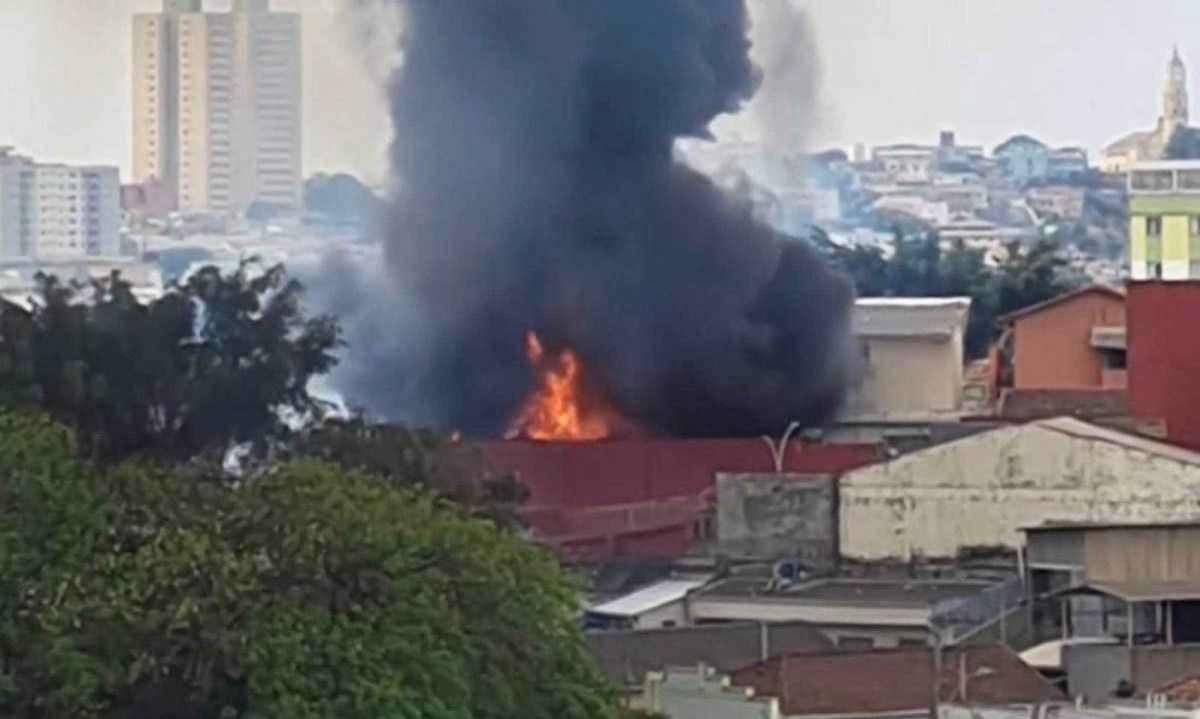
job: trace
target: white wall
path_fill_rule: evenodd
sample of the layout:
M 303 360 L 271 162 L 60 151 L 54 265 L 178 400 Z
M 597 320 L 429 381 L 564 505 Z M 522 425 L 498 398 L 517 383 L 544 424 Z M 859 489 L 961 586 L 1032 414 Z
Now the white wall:
M 689 625 L 686 601 L 682 599 L 644 613 L 636 618 L 634 628 L 639 629 L 657 629 L 672 626 L 681 627 Z
M 865 344 L 866 364 L 861 383 L 853 389 L 845 411 L 848 417 L 893 417 L 952 412 L 959 409 L 963 377 L 961 336 L 949 340 L 897 337 L 873 337 L 859 339 Z
M 847 473 L 841 479 L 841 547 L 846 556 L 873 559 L 914 555 L 953 556 L 962 546 L 995 545 L 1019 546 L 1020 529 L 1050 520 L 1157 521 L 1200 517 L 1200 465 L 1085 436 L 1056 431 L 1034 424 L 991 431 Z

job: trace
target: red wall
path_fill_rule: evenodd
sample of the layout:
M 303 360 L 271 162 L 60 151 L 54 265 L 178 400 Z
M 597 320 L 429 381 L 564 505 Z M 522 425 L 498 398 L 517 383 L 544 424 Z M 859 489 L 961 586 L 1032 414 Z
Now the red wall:
M 614 557 L 639 558 L 673 557 L 685 553 L 696 541 L 715 489 L 715 475 L 720 472 L 768 472 L 774 469 L 773 457 L 762 439 L 739 440 L 686 440 L 608 441 L 589 443 L 556 443 L 521 441 L 481 443 L 480 447 L 496 470 L 514 472 L 532 493 L 524 513 L 535 540 L 544 543 L 566 560 L 601 561 Z M 819 474 L 836 474 L 884 459 L 879 445 L 834 445 L 808 444 L 792 442 L 785 460 L 785 471 Z
M 1129 285 L 1127 300 L 1128 330 L 1128 387 L 1131 412 L 1141 421 L 1165 421 L 1168 440 L 1200 450 L 1200 282 L 1136 282 Z
M 697 495 L 714 488 L 717 472 L 773 472 L 773 460 L 765 442 L 760 439 L 732 440 L 682 440 L 606 441 L 590 443 L 551 443 L 520 441 L 483 443 L 482 449 L 496 470 L 514 471 L 531 492 L 530 507 L 594 508 Z M 841 445 L 807 444 L 797 441 L 790 443 L 784 471 L 820 474 L 836 474 L 883 459 L 882 450 L 878 445 Z

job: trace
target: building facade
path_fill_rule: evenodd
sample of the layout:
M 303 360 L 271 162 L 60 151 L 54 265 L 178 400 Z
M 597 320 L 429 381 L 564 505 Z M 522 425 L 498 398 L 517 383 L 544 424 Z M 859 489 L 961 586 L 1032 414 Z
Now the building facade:
M 121 225 L 119 175 L 116 167 L 80 166 L 35 163 L 31 158 L 15 155 L 11 148 L 0 148 L 0 261 L 21 262 L 69 260 L 93 257 L 114 257 L 119 254 Z
M 1162 161 L 1138 164 L 1129 172 L 1130 275 L 1133 280 L 1179 280 L 1200 279 L 1200 161 Z
M 964 339 L 970 304 L 969 298 L 868 298 L 857 301 L 853 319 L 853 333 L 859 344 L 860 352 L 856 381 L 847 400 L 844 414 L 845 418 L 924 418 L 956 412 L 960 409 L 963 381 Z
M 1103 285 L 1094 285 L 1027 308 L 998 319 L 1009 330 L 1004 339 L 1004 353 L 1011 368 L 1011 387 L 1018 389 L 1121 389 L 1126 385 L 1125 314 L 1125 294 L 1123 290 Z
M 255 202 L 285 208 L 300 206 L 302 183 L 301 71 L 300 54 L 301 27 L 299 14 L 272 12 L 268 0 L 236 0 L 230 13 L 203 13 L 200 0 L 165 0 L 162 12 L 135 15 L 133 26 L 134 182 L 147 183 L 156 180 L 164 182 L 181 210 L 189 212 L 241 213 Z
M 1021 529 L 1047 521 L 1170 521 L 1200 519 L 1200 453 L 1065 417 L 996 429 L 844 473 L 840 479 L 841 549 L 845 557 L 875 559 L 954 556 L 965 547 L 1021 546 Z

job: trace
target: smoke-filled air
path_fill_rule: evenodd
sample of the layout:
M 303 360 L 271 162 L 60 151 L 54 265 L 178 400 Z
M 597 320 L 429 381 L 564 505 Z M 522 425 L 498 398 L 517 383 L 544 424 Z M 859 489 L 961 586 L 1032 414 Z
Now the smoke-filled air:
M 596 437 L 632 433 L 668 436 L 742 436 L 779 431 L 792 420 L 814 423 L 836 411 L 845 388 L 851 289 L 807 244 L 755 223 L 749 210 L 672 156 L 676 138 L 705 136 L 712 119 L 739 110 L 753 97 L 763 78 L 750 59 L 749 17 L 742 0 L 392 0 L 401 17 L 400 62 L 388 88 L 396 135 L 391 153 L 394 185 L 383 225 L 384 259 L 369 278 L 345 265 L 326 268 L 326 277 L 340 284 L 337 308 L 344 314 L 350 347 L 336 382 L 349 402 L 384 418 L 487 437 L 519 433 L 538 438 L 532 424 L 568 391 L 578 416 L 547 420 L 590 423 Z

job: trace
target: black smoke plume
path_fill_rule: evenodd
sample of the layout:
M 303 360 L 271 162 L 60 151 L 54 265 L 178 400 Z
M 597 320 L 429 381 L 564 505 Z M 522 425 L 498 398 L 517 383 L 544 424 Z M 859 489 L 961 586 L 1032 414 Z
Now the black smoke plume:
M 817 422 L 836 410 L 844 391 L 850 288 L 807 245 L 754 223 L 749 211 L 672 157 L 675 138 L 704 136 L 717 115 L 736 112 L 754 93 L 761 79 L 750 59 L 745 0 L 390 0 L 400 10 L 402 62 L 389 87 L 396 136 L 391 153 L 396 185 L 383 230 L 385 247 L 376 282 L 369 283 L 343 267 L 341 310 L 348 313 L 350 351 L 337 383 L 349 401 L 384 417 L 487 436 L 500 435 L 529 394 L 534 380 L 523 353 L 525 332 L 537 330 L 551 347 L 570 345 L 583 356 L 592 380 L 621 412 L 652 432 L 673 436 L 736 436 L 778 431 L 790 421 Z

